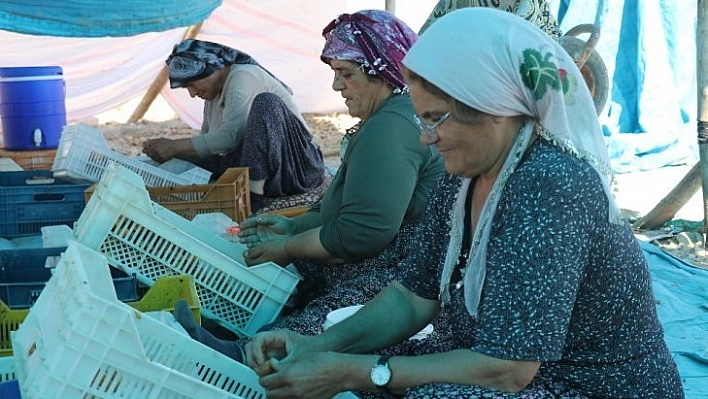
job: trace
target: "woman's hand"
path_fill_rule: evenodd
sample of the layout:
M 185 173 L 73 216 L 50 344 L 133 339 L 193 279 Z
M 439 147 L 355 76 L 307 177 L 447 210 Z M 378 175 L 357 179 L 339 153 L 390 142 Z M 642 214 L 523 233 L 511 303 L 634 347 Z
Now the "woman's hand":
M 330 374 L 341 369 L 341 356 L 330 352 L 318 352 L 322 349 L 317 347 L 315 337 L 301 335 L 288 330 L 275 330 L 256 334 L 246 347 L 246 356 L 249 366 L 257 370 L 264 370 L 264 365 L 270 364 L 269 374 L 261 374 L 260 384 L 266 389 L 268 398 L 294 397 L 321 398 L 331 398 L 342 389 L 331 384 L 341 381 L 341 377 L 334 377 Z
M 282 360 L 271 360 L 273 372 L 259 379 L 259 383 L 266 391 L 266 397 L 271 398 L 319 398 L 328 399 L 334 397 L 338 392 L 345 391 L 344 382 L 347 377 L 347 355 L 338 354 L 333 352 L 315 352 L 289 356 Z
M 143 153 L 153 160 L 158 163 L 163 163 L 175 157 L 176 153 L 175 150 L 175 146 L 172 140 L 164 138 L 150 139 L 143 143 Z
M 285 246 L 287 238 L 282 239 L 275 239 L 257 244 L 250 244 L 247 250 L 242 254 L 247 265 L 250 266 L 270 261 L 278 264 L 281 266 L 285 266 L 292 262 L 292 257 L 288 255 Z
M 289 355 L 308 351 L 311 345 L 306 342 L 312 338 L 284 329 L 279 330 L 268 331 L 257 333 L 247 344 L 245 348 L 248 366 L 256 369 L 262 365 L 267 361 L 272 359 L 281 360 Z
M 239 239 L 240 243 L 244 244 L 249 248 L 260 245 L 267 242 L 275 240 L 280 240 L 294 235 L 294 222 L 289 218 L 278 215 L 261 215 L 243 220 L 239 225 L 241 229 L 239 233 Z

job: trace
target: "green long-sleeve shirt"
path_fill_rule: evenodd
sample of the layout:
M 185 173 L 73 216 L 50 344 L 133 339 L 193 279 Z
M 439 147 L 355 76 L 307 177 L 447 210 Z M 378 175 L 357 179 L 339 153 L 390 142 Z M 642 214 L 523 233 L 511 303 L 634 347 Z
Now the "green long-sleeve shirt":
M 429 192 L 443 169 L 443 162 L 435 148 L 423 146 L 419 141 L 420 131 L 413 119 L 414 112 L 409 95 L 392 95 L 360 128 L 350 141 L 338 172 L 319 204 L 312 211 L 320 211 L 323 224 L 320 233 L 320 241 L 328 252 L 348 262 L 357 261 L 377 254 L 393 240 L 402 224 L 419 220 L 423 215 Z

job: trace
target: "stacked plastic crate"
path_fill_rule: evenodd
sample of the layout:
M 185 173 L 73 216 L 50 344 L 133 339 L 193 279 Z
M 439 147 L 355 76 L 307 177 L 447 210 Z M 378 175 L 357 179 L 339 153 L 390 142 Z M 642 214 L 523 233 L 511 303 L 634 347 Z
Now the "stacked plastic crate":
M 202 308 L 202 314 L 242 337 L 250 337 L 261 327 L 275 320 L 298 283 L 298 275 L 272 262 L 247 267 L 242 256 L 245 246 L 228 238 L 226 233 L 220 235 L 206 230 L 201 226 L 152 201 L 140 176 L 118 165 L 109 165 L 74 228 L 74 234 L 81 243 L 105 255 L 110 265 L 136 276 L 141 283 L 151 286 L 159 277 L 176 274 L 186 274 L 194 277 Z
M 11 334 L 17 369 L 16 373 L 23 397 L 40 398 L 76 397 L 121 398 L 127 397 L 178 398 L 238 398 L 257 399 L 265 397 L 255 372 L 248 368 L 190 338 L 187 334 L 118 300 L 115 291 L 111 289 L 109 268 L 104 256 L 77 242 L 72 242 L 63 255 L 52 276 L 19 329 Z
M 55 175 L 67 178 L 98 182 L 109 164 L 119 165 L 137 174 L 142 178 L 152 200 L 159 203 L 186 218 L 191 219 L 200 213 L 221 212 L 238 222 L 249 216 L 251 212 L 248 183 L 249 179 L 248 168 L 231 168 L 226 171 L 214 182 L 210 183 L 211 173 L 188 162 L 178 159 L 173 159 L 158 165 L 149 160 L 142 160 L 112 151 L 99 130 L 83 124 L 69 125 L 64 131 L 52 167 Z M 86 202 L 93 193 L 93 188 L 86 190 Z
M 53 173 L 48 170 L 37 170 L 33 171 L 20 171 L 0 172 L 0 236 L 7 239 L 17 237 L 41 234 L 41 226 L 65 224 L 70 225 L 77 220 L 85 207 L 84 192 L 91 184 L 87 182 L 76 182 L 54 177 Z
M 15 363 L 10 343 L 10 334 L 24 321 L 51 275 L 51 267 L 66 248 L 58 246 L 46 247 L 34 245 L 42 239 L 42 229 L 52 227 L 65 227 L 70 230 L 85 208 L 85 192 L 98 180 L 108 164 L 115 163 L 133 167 L 156 185 L 191 185 L 208 181 L 210 173 L 190 164 L 173 164 L 163 168 L 145 163 L 110 150 L 99 130 L 83 125 L 66 126 L 57 150 L 51 149 L 51 156 L 44 153 L 0 150 L 0 159 L 13 162 L 13 171 L 0 171 L 0 382 L 14 378 Z M 110 268 L 113 282 L 112 288 L 117 292 L 119 299 L 142 311 L 169 310 L 179 298 L 187 299 L 198 320 L 200 305 L 193 278 L 186 276 L 171 275 L 159 280 L 147 292 L 144 286 L 138 287 L 136 278 L 116 268 Z M 186 170 L 174 172 L 177 166 Z M 192 286 L 191 291 L 184 289 L 186 285 Z M 62 154 L 58 160 L 55 154 Z M 57 170 L 50 170 L 57 164 Z
M 174 159 L 159 165 L 129 157 L 112 150 L 99 130 L 90 126 L 82 124 L 68 125 L 63 131 L 52 167 L 55 175 L 75 179 L 97 182 L 110 164 L 119 165 L 134 172 L 142 177 L 146 185 L 151 187 L 175 185 L 205 184 L 209 182 L 211 173 L 190 163 L 178 159 Z

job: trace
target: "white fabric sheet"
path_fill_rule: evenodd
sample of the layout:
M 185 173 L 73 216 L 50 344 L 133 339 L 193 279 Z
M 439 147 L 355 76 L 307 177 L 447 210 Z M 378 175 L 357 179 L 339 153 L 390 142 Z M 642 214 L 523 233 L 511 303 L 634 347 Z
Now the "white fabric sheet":
M 225 0 L 204 23 L 197 38 L 223 43 L 247 52 L 293 88 L 301 112 L 332 112 L 345 110 L 342 97 L 331 89 L 332 71 L 318 59 L 323 43 L 320 30 L 337 14 L 365 8 L 385 8 L 385 0 L 335 0 L 320 2 L 301 0 Z M 57 65 L 63 68 L 66 85 L 67 118 L 70 122 L 92 117 L 115 108 L 132 99 L 141 97 L 158 75 L 174 44 L 180 41 L 188 28 L 184 27 L 163 32 L 143 34 L 131 37 L 81 38 L 66 38 L 25 35 L 0 30 L 0 40 L 3 44 L 0 54 L 0 66 L 40 66 Z M 178 116 L 194 128 L 200 127 L 202 118 L 202 99 L 190 99 L 186 90 L 171 90 L 166 85 L 161 92 Z M 417 31 L 435 4 L 436 0 L 406 0 L 404 9 L 401 1 L 396 14 Z

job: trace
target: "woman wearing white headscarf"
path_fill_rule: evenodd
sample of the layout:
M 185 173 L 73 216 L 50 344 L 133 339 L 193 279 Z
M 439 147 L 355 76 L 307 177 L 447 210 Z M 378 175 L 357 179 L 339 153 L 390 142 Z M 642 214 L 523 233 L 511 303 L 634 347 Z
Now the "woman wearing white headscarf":
M 628 224 L 622 218 L 610 192 L 610 171 L 605 146 L 589 93 L 574 62 L 559 45 L 527 21 L 505 12 L 480 7 L 454 11 L 433 24 L 404 57 L 410 91 L 422 131 L 421 141 L 438 146 L 448 173 L 430 196 L 424 227 L 406 261 L 406 272 L 356 314 L 313 338 L 282 331 L 257 335 L 248 350 L 249 363 L 255 367 L 270 361 L 275 372 L 259 380 L 273 398 L 306 392 L 308 397 L 322 397 L 346 390 L 392 393 L 410 398 L 453 397 L 514 397 L 533 398 L 642 397 L 682 398 L 683 393 L 678 372 L 666 346 L 657 316 L 647 264 Z M 436 331 L 425 340 L 401 342 L 432 320 Z

